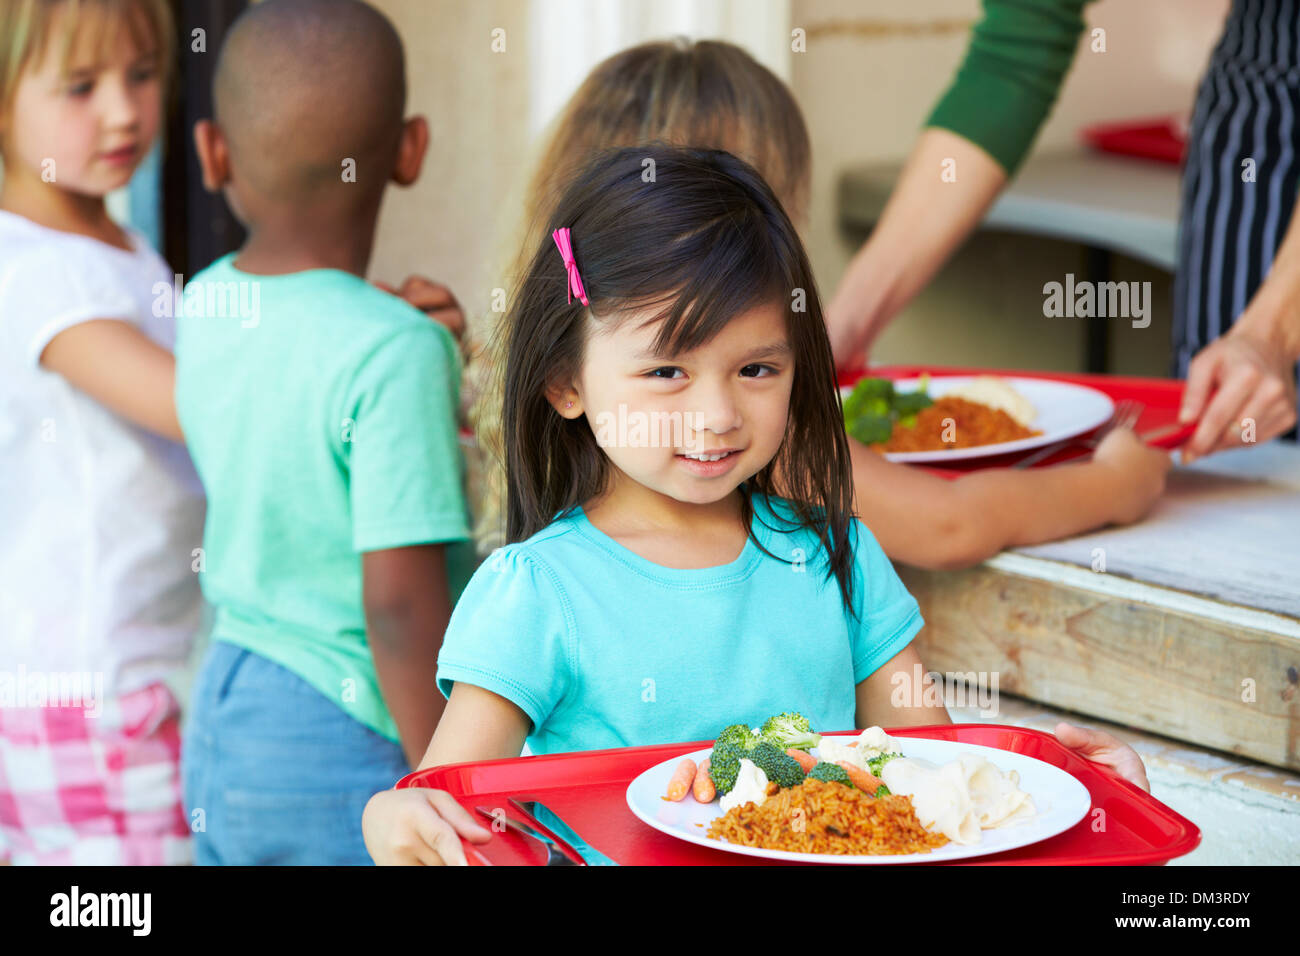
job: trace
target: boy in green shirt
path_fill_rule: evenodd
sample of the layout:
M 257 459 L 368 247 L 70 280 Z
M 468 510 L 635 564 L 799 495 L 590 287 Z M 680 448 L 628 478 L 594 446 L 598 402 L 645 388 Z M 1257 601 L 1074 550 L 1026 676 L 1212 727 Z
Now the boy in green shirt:
M 419 761 L 445 703 L 435 686 L 436 659 L 452 605 L 473 569 L 457 433 L 459 358 L 451 333 L 410 305 L 364 281 L 382 194 L 389 179 L 406 186 L 417 178 L 429 136 L 423 118 L 404 119 L 405 81 L 401 41 L 385 17 L 363 3 L 274 0 L 253 6 L 233 26 L 220 53 L 214 85 L 215 120 L 199 122 L 194 134 L 207 189 L 221 191 L 249 232 L 245 245 L 195 276 L 177 299 L 177 405 L 179 418 L 208 497 L 200 580 L 215 611 L 213 642 L 196 683 L 185 751 L 185 786 L 200 863 L 368 863 L 359 824 L 366 799 Z

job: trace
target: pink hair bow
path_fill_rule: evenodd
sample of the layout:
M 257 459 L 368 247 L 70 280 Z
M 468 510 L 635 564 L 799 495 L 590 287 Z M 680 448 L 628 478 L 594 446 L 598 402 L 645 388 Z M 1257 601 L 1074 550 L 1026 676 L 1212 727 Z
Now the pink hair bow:
M 555 230 L 552 234 L 552 238 L 562 255 L 568 277 L 568 303 L 576 295 L 585 307 L 589 304 L 573 253 L 569 228 L 565 227 Z

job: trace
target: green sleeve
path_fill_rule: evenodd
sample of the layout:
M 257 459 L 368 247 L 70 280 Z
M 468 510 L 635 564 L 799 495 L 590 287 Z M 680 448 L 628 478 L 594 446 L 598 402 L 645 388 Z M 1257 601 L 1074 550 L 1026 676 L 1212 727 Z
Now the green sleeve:
M 984 17 L 976 24 L 966 56 L 953 81 L 925 122 L 925 126 L 946 128 L 985 149 L 1011 176 L 1016 171 L 1055 101 L 1063 79 L 1072 62 L 1084 24 L 1081 11 L 1087 0 L 983 0 Z

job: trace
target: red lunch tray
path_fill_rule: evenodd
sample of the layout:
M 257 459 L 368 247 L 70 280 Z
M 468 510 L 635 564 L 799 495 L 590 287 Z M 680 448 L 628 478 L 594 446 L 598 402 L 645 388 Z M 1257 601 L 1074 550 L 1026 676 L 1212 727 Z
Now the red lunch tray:
M 1187 441 L 1195 431 L 1196 421 L 1178 426 L 1178 414 L 1186 382 L 1180 380 L 1092 374 L 929 366 L 899 366 L 876 367 L 840 374 L 839 387 L 853 386 L 860 378 L 867 376 L 892 379 L 910 379 L 927 373 L 933 377 L 979 375 L 1046 379 L 1091 387 L 1106 394 L 1116 403 L 1125 399 L 1135 400 L 1144 407 L 1134 430 L 1140 435 L 1160 429 L 1157 435 L 1147 441 L 1154 447 L 1173 449 Z M 951 479 L 972 471 L 1010 467 L 1022 458 L 1037 453 L 1037 448 L 1005 454 L 957 460 L 943 466 L 915 465 L 938 476 Z M 1079 445 L 1070 445 L 1030 467 L 1044 467 L 1090 455 L 1092 450 Z M 1084 433 L 1075 437 L 1082 439 L 1092 433 Z
M 477 820 L 490 828 L 490 822 L 473 811 L 476 805 L 503 810 L 509 818 L 536 825 L 507 801 L 507 797 L 540 799 L 593 847 L 624 865 L 798 865 L 702 847 L 659 832 L 635 817 L 625 802 L 629 783 L 644 770 L 673 757 L 711 746 L 712 741 L 695 742 L 545 755 L 442 766 L 412 773 L 397 783 L 398 788 L 418 786 L 446 790 Z M 1029 846 L 943 865 L 1116 865 L 1161 864 L 1192 851 L 1200 842 L 1199 827 L 1107 768 L 1086 761 L 1044 732 L 990 723 L 916 727 L 887 731 L 895 737 L 922 737 L 997 748 L 1040 759 L 1075 776 L 1090 792 L 1092 809 L 1078 824 L 1061 834 Z M 546 858 L 537 844 L 506 830 L 483 844 L 463 843 L 471 865 L 540 865 Z

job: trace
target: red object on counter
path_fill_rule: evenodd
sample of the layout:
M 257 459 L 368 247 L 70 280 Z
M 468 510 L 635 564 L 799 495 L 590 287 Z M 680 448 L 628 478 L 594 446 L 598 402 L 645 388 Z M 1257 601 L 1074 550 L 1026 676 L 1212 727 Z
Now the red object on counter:
M 589 844 L 624 865 L 802 865 L 711 849 L 671 837 L 642 823 L 627 806 L 626 791 L 632 780 L 645 770 L 668 759 L 710 746 L 711 740 L 642 747 L 578 752 L 449 765 L 411 773 L 397 784 L 397 788 L 426 787 L 448 791 L 481 823 L 473 807 L 501 808 L 511 818 L 522 819 L 506 798 L 541 799 Z M 1063 833 L 1031 845 L 987 856 L 948 862 L 939 865 L 1118 865 L 1161 864 L 1192 851 L 1200 842 L 1200 828 L 1107 767 L 1091 763 L 1064 747 L 1053 735 L 1032 729 L 990 724 L 954 724 L 886 730 L 891 736 L 932 738 L 1001 749 L 1040 759 L 1075 776 L 1089 791 L 1092 809 L 1078 824 Z M 540 865 L 545 859 L 537 845 L 507 830 L 483 844 L 463 843 L 471 865 Z M 1104 811 L 1105 827 L 1096 827 L 1098 809 Z
M 1176 165 L 1181 163 L 1186 153 L 1187 141 L 1182 125 L 1174 117 L 1151 120 L 1096 124 L 1080 130 L 1080 137 L 1092 147 L 1102 151 L 1128 156 L 1155 160 Z
M 1195 431 L 1196 422 L 1178 426 L 1178 420 L 1185 384 L 1182 380 L 1134 377 L 1113 375 L 933 366 L 882 366 L 840 374 L 838 380 L 839 387 L 850 387 L 863 377 L 887 378 L 892 380 L 916 378 L 925 373 L 932 377 L 992 375 L 1007 378 L 1013 377 L 1046 379 L 1091 387 L 1106 394 L 1115 402 L 1130 398 L 1142 404 L 1143 410 L 1134 430 L 1140 435 L 1156 429 L 1164 429 L 1160 436 L 1149 441 L 1153 447 L 1173 449 L 1187 441 Z M 1037 453 L 1037 448 L 1006 454 L 956 460 L 943 466 L 910 465 L 949 479 L 974 471 L 1012 466 L 1022 458 Z M 1080 445 L 1070 445 L 1030 467 L 1045 467 L 1090 455 L 1092 450 Z M 1084 439 L 1094 432 L 1085 432 L 1076 437 Z

